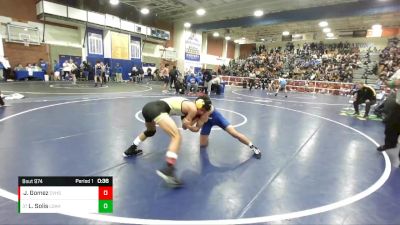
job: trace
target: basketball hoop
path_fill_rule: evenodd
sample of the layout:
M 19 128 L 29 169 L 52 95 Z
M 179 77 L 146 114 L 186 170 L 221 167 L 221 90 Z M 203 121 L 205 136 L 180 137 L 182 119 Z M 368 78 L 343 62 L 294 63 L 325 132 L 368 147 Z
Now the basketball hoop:
M 23 41 L 25 47 L 29 47 L 29 39 L 28 38 L 24 38 Z

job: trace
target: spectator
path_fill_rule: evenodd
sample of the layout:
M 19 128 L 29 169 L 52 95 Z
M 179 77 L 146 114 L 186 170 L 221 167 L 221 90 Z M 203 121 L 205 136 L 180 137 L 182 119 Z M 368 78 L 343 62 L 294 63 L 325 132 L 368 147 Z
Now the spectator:
M 2 64 L 3 70 L 3 75 L 5 80 L 6 82 L 6 80 L 11 78 L 11 67 L 10 63 L 8 59 L 9 58 L 5 56 L 1 58 L 0 59 L 0 63 Z
M 122 78 L 123 69 L 118 62 L 116 65 L 115 71 L 116 75 L 116 82 L 121 82 L 123 81 Z
M 151 81 L 152 79 L 153 81 L 152 69 L 149 67 L 148 66 L 146 73 L 147 71 L 147 75 Z
M 355 112 L 354 115 L 359 115 L 359 105 L 363 103 L 367 104 L 366 105 L 365 108 L 365 113 L 363 117 L 368 119 L 369 110 L 370 112 L 370 107 L 376 103 L 376 94 L 375 90 L 371 87 L 367 85 L 362 82 L 358 82 L 358 90 L 354 93 L 355 97 L 355 101 L 353 103 L 354 108 Z
M 173 88 L 172 86 L 173 84 L 175 88 L 176 84 L 176 80 L 178 75 L 177 72 L 176 66 L 174 65 L 172 70 L 169 73 L 169 78 L 170 82 L 169 86 L 171 90 Z
M 57 80 L 55 81 L 62 79 L 60 78 L 61 68 L 57 60 L 54 60 L 53 67 L 54 76 L 54 80 Z
M 212 74 L 211 74 L 210 70 L 205 69 L 203 75 L 204 80 L 205 82 L 204 87 L 205 85 L 205 94 L 209 94 L 210 91 L 211 93 L 211 87 L 212 83 L 211 82 L 212 78 Z
M 48 64 L 45 60 L 41 59 L 39 61 L 39 65 L 42 71 L 46 74 L 47 74 L 48 66 Z
M 165 65 L 161 72 L 161 77 L 164 82 L 163 92 L 165 93 L 168 92 L 169 76 L 169 64 L 165 64 Z
M 198 87 L 200 82 L 199 78 L 194 75 L 194 73 L 192 73 L 187 77 L 186 81 L 187 85 L 187 90 L 189 93 L 193 91 L 193 93 L 197 93 Z
M 384 151 L 391 148 L 395 148 L 397 146 L 398 140 L 400 133 L 400 92 L 398 89 L 395 96 L 394 92 L 388 97 L 384 104 L 384 109 L 386 116 L 384 120 L 385 128 L 385 140 L 384 145 L 379 146 L 377 149 L 379 151 Z M 392 89 L 400 88 L 400 70 L 399 68 L 392 77 L 390 81 L 385 84 Z M 399 157 L 400 159 L 400 152 Z

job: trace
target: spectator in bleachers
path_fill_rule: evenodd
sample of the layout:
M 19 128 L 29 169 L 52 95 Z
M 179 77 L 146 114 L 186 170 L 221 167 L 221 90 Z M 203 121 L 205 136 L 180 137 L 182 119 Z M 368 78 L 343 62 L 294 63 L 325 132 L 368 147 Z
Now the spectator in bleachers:
M 389 80 L 394 73 L 395 73 L 396 69 L 400 67 L 400 52 L 399 41 L 397 38 L 393 38 L 395 39 L 390 40 L 388 46 L 384 49 L 382 51 L 379 56 L 380 60 L 379 61 L 379 65 L 378 69 L 379 79 L 385 81 Z

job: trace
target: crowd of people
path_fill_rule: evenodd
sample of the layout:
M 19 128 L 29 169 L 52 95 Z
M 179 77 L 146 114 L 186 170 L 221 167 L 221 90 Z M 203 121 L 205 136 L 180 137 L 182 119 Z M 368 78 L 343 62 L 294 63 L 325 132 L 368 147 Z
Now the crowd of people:
M 391 40 L 390 39 L 388 46 L 382 50 L 379 56 L 378 73 L 379 79 L 383 81 L 389 80 L 400 67 L 400 54 L 399 39 L 395 38 Z
M 292 43 L 288 43 L 285 48 L 280 47 L 267 50 L 263 45 L 259 47 L 258 51 L 254 50 L 252 55 L 246 59 L 232 60 L 229 65 L 225 70 L 225 73 L 234 76 L 249 76 L 250 73 L 254 73 L 258 76 L 270 76 L 275 77 L 283 76 L 294 79 L 301 80 L 335 81 L 338 82 L 352 82 L 354 69 L 358 68 L 361 64 L 359 47 L 355 44 L 343 43 L 328 45 L 321 43 L 305 43 L 302 47 L 298 46 L 296 49 Z

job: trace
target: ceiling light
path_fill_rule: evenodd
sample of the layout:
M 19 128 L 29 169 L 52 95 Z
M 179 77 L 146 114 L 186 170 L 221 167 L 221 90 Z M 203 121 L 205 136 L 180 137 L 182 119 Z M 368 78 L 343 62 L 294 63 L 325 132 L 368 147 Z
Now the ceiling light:
M 243 37 L 240 39 L 244 40 L 247 38 Z
M 219 37 L 219 33 L 218 32 L 214 32 L 213 35 L 215 37 Z
M 185 22 L 184 25 L 185 28 L 190 28 L 191 27 L 191 23 L 187 22 Z
M 261 38 L 261 41 L 265 41 L 265 39 L 263 38 Z
M 331 29 L 327 27 L 325 28 L 323 28 L 323 32 L 326 33 L 330 33 L 331 31 Z
M 239 43 L 239 40 L 234 40 L 234 43 Z
M 226 40 L 231 40 L 231 37 L 230 36 L 226 36 L 225 39 Z
M 319 24 L 320 27 L 324 27 L 328 26 L 328 22 L 324 21 L 321 21 Z
M 284 31 L 282 34 L 282 35 L 287 36 L 291 33 L 288 31 Z
M 201 8 L 196 11 L 197 15 L 201 16 L 205 14 L 207 12 L 203 9 Z
M 375 30 L 381 30 L 382 29 L 382 25 L 378 24 L 376 24 L 372 26 L 372 29 Z
M 332 33 L 328 33 L 325 35 L 329 38 L 335 37 L 334 36 L 334 34 Z
M 111 0 L 109 1 L 111 5 L 118 5 L 119 4 L 119 0 Z
M 142 8 L 140 12 L 145 15 L 149 13 L 149 9 L 147 8 Z
M 254 12 L 254 16 L 259 17 L 263 15 L 263 11 L 261 10 L 257 10 L 255 11 Z

